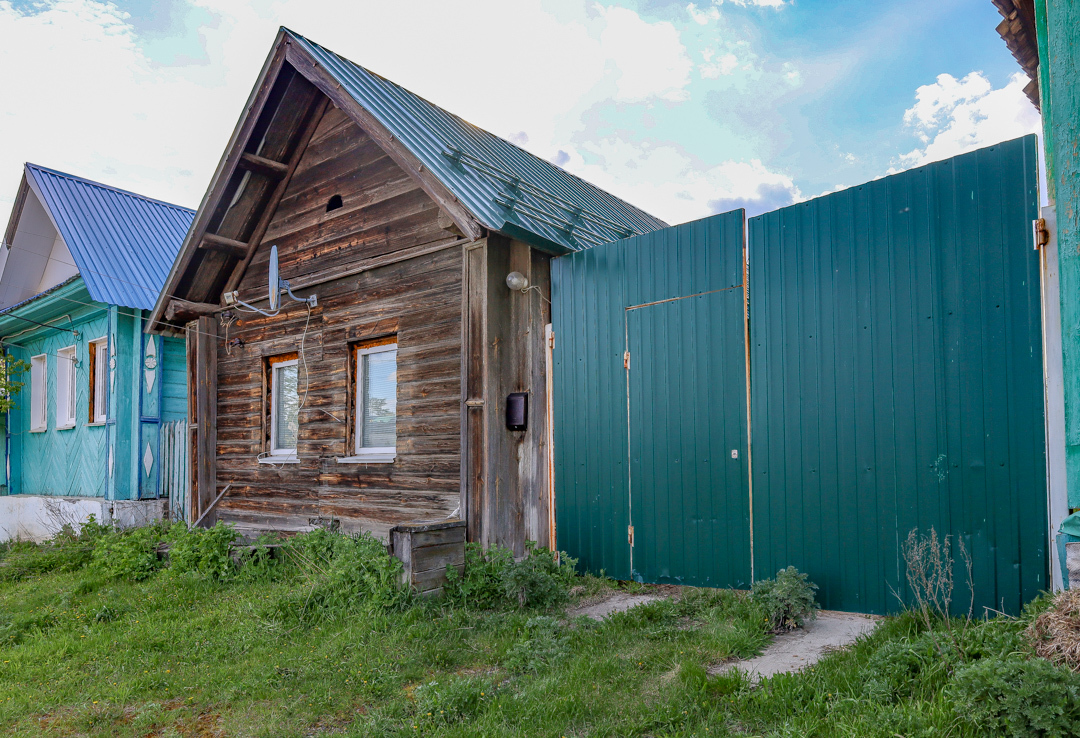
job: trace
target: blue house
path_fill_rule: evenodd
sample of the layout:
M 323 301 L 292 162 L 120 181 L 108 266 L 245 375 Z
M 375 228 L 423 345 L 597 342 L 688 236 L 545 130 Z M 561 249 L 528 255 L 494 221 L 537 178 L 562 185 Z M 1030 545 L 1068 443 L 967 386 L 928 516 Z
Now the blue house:
M 162 516 L 168 497 L 183 500 L 187 403 L 185 345 L 183 339 L 144 333 L 145 323 L 192 220 L 194 211 L 27 163 L 0 251 L 0 345 L 10 358 L 28 363 L 14 408 L 0 418 L 3 425 L 3 484 L 0 488 L 0 539 L 40 539 L 53 534 L 66 522 L 77 526 L 92 513 L 99 519 L 128 525 Z

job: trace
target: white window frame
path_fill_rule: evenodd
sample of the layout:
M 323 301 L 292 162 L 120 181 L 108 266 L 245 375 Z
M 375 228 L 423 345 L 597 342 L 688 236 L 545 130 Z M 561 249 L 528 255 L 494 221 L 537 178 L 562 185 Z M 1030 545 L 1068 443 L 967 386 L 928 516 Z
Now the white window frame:
M 269 456 L 260 458 L 261 463 L 298 463 L 297 449 L 278 449 L 277 444 L 277 437 L 278 395 L 277 389 L 278 384 L 277 373 L 284 368 L 298 366 L 298 359 L 289 360 L 272 363 L 270 369 L 270 383 L 271 406 L 270 429 L 270 447 Z M 297 440 L 299 442 L 299 432 Z
M 67 430 L 76 427 L 77 383 L 76 360 L 76 346 L 72 345 L 58 349 L 56 353 L 55 426 L 57 430 Z
M 42 354 L 31 357 L 30 386 L 30 433 L 43 432 L 47 430 L 47 406 L 48 388 L 47 373 L 48 369 L 47 354 Z
M 390 343 L 357 349 L 355 361 L 355 396 L 353 424 L 354 440 L 354 456 L 336 458 L 338 463 L 393 463 L 396 459 L 396 446 L 384 447 L 362 447 L 363 437 L 362 421 L 364 408 L 363 385 L 363 357 L 368 355 L 398 350 L 398 342 Z M 395 380 L 395 395 L 397 391 L 397 381 Z M 395 409 L 395 424 L 397 415 Z
M 108 404 L 108 393 L 107 395 L 109 372 L 109 355 L 108 335 L 94 340 L 89 343 L 89 352 L 93 352 L 95 373 L 94 382 L 94 396 L 89 398 L 94 412 L 91 425 L 98 425 L 105 424 L 107 420 Z

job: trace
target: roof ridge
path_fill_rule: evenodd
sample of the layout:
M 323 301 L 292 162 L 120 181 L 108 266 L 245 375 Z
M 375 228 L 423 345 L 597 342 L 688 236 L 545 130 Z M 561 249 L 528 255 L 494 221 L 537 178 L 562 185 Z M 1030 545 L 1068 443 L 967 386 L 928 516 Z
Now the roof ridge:
M 616 200 L 647 218 L 661 220 L 640 207 L 549 160 L 539 156 L 510 140 L 492 132 L 433 102 L 398 83 L 314 41 L 283 26 L 286 32 L 322 49 L 348 64 L 354 66 L 426 104 L 435 107 L 464 124 L 485 134 L 494 137 L 507 144 L 540 163 L 554 168 L 565 175 L 609 198 Z M 447 146 L 453 146 L 443 139 L 442 143 Z M 536 185 L 532 185 L 543 191 L 548 191 Z M 497 166 L 496 161 L 487 163 Z M 558 196 L 557 192 L 548 194 Z
M 142 200 L 152 204 L 159 205 L 193 214 L 196 213 L 194 209 L 141 194 L 135 192 L 74 175 L 26 161 L 25 167 L 68 179 L 74 182 L 110 191 L 122 195 Z

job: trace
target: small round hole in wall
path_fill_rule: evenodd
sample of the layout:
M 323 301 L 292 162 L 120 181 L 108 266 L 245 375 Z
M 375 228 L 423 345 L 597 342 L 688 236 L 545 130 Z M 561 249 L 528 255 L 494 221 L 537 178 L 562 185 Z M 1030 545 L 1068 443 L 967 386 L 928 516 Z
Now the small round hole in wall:
M 337 209 L 343 207 L 343 203 L 341 195 L 337 194 L 331 196 L 326 206 L 326 212 L 330 212 Z

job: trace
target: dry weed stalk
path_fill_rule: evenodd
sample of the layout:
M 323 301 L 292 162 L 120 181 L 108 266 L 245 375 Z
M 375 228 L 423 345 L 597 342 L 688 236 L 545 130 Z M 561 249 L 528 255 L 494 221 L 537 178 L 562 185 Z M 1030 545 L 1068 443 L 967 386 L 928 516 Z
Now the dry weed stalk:
M 928 534 L 920 536 L 917 528 L 911 530 L 902 547 L 902 554 L 905 562 L 907 582 L 916 602 L 916 608 L 927 630 L 937 645 L 933 627 L 935 616 L 942 620 L 953 649 L 964 659 L 959 637 L 954 631 L 949 613 L 954 590 L 952 541 L 949 535 L 940 538 L 932 526 Z M 959 553 L 964 564 L 971 599 L 961 632 L 963 634 L 971 620 L 974 603 L 973 568 L 972 560 L 962 538 L 958 538 Z
M 1038 655 L 1056 664 L 1064 666 L 1076 672 L 1080 672 L 1080 590 L 1068 590 L 1055 595 L 1052 606 L 1038 616 L 1026 630 L 1026 634 Z

